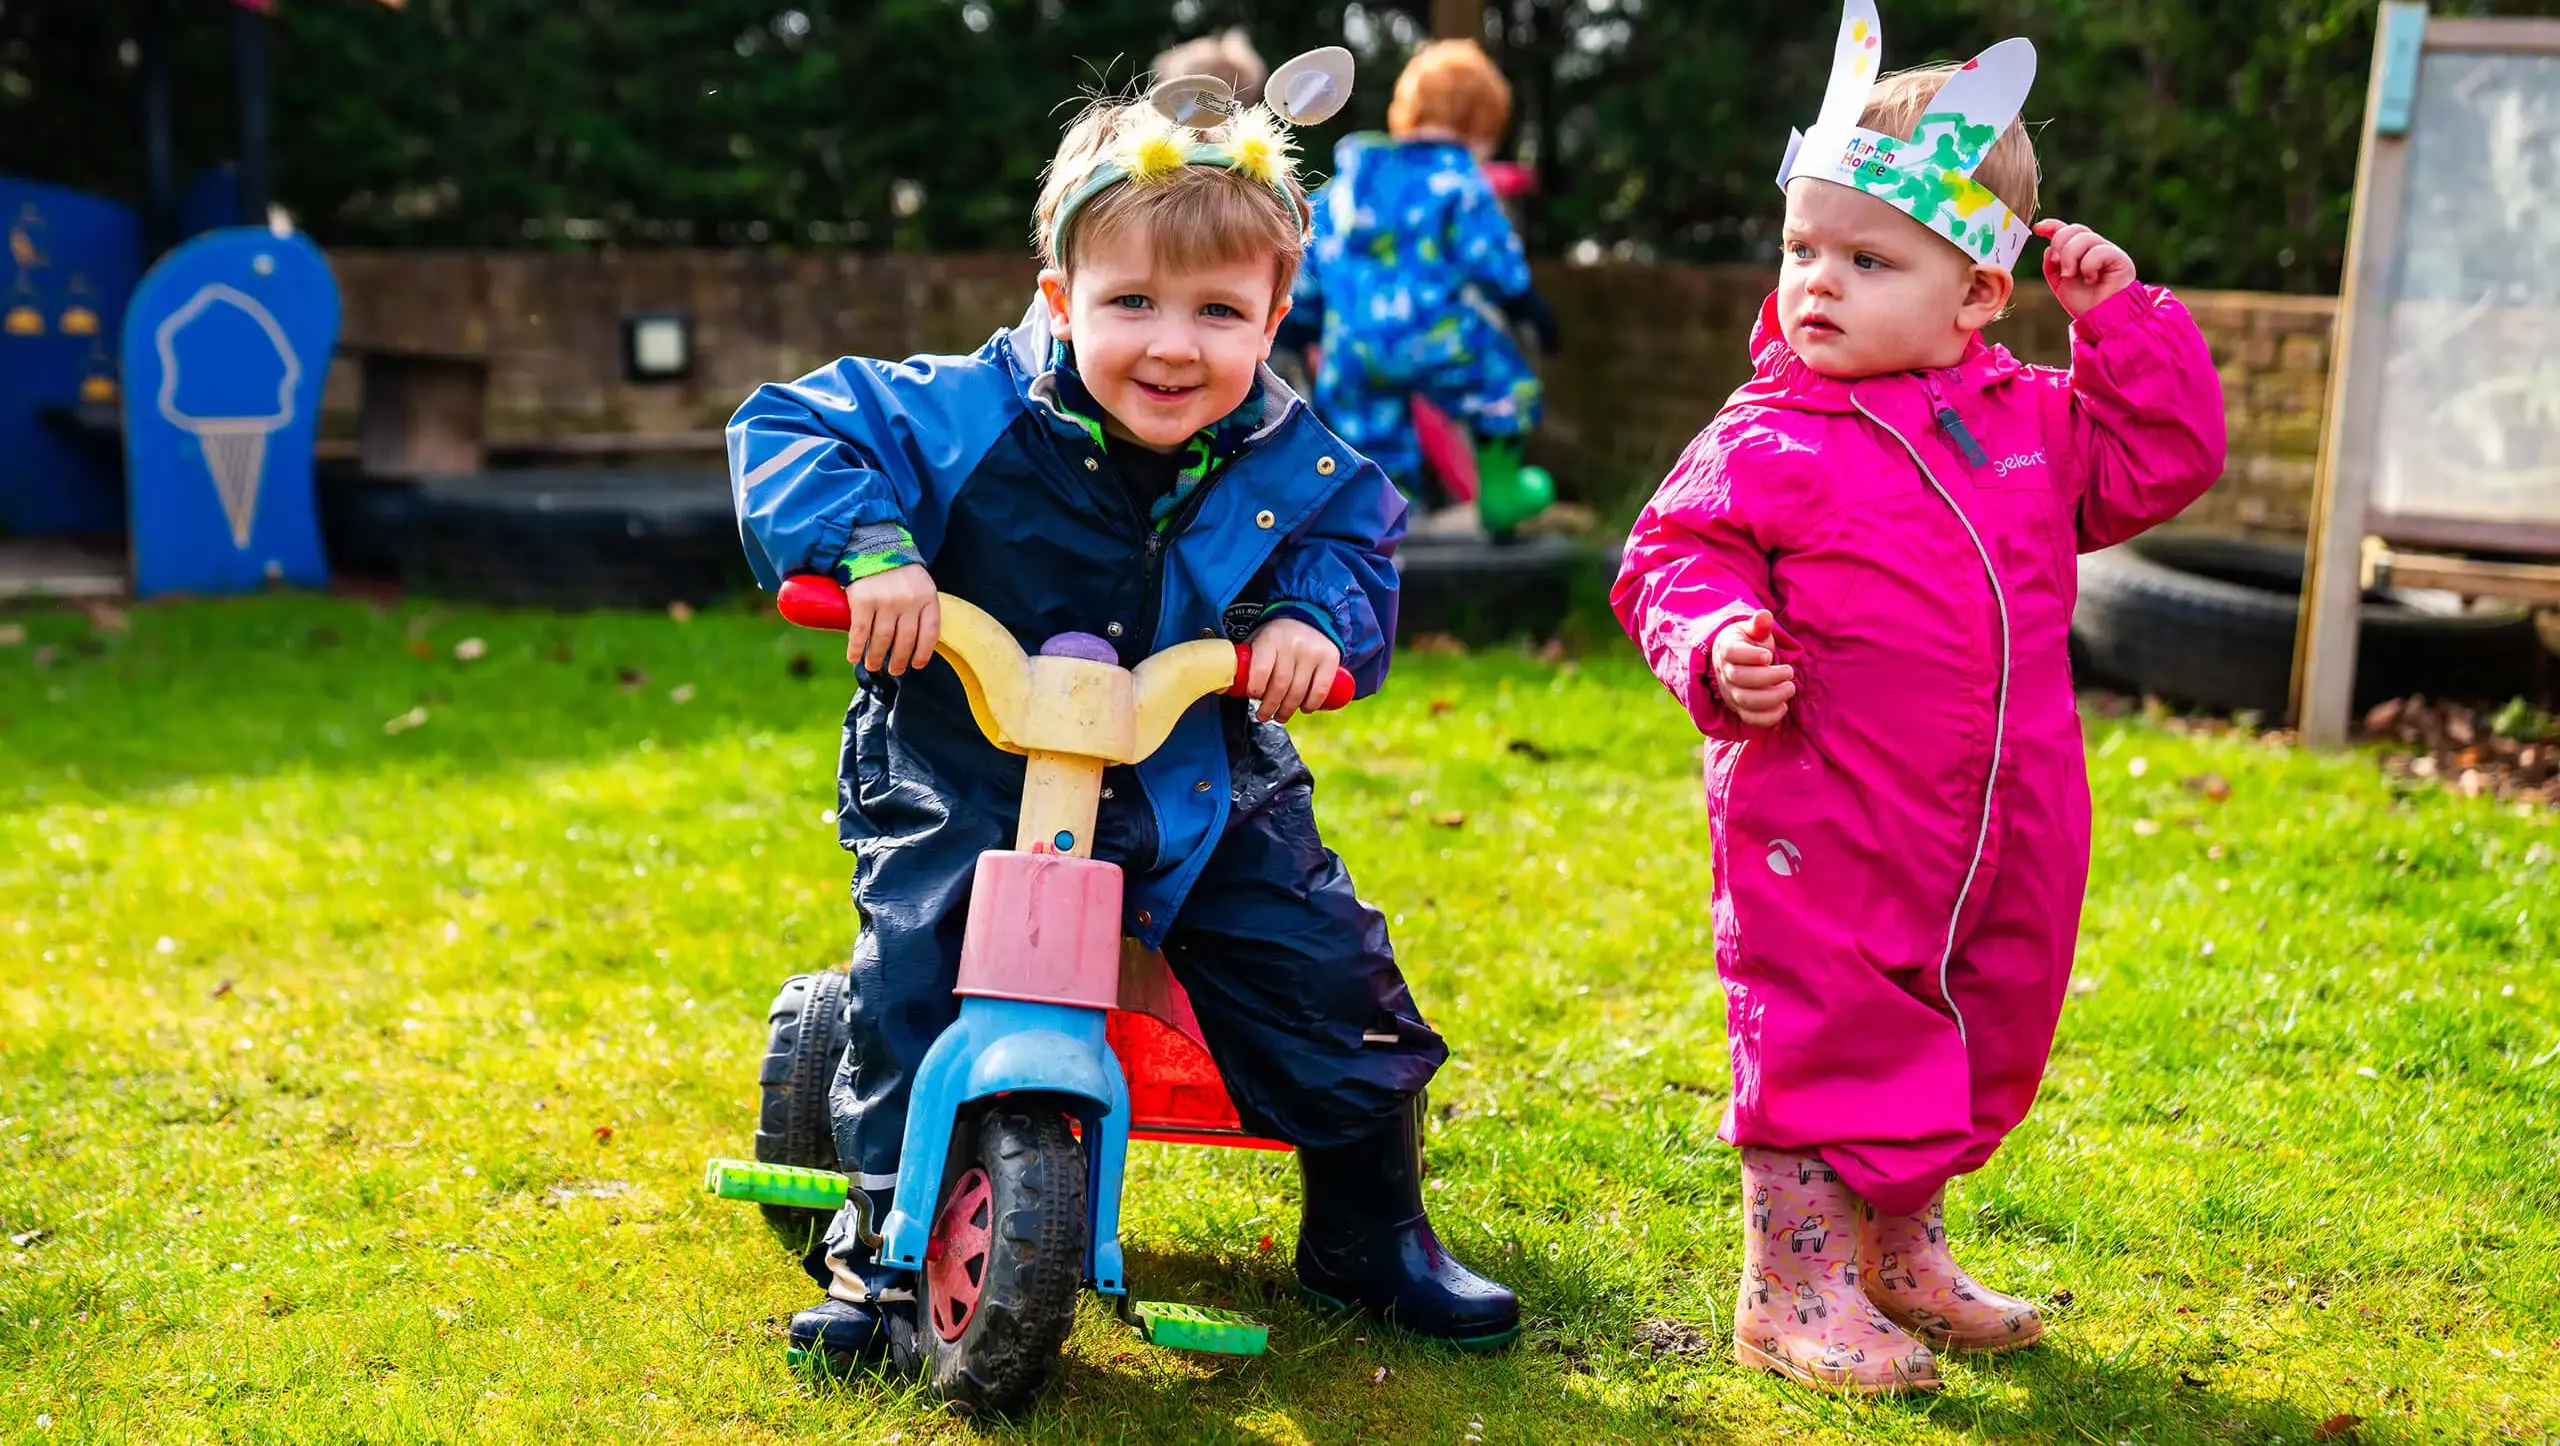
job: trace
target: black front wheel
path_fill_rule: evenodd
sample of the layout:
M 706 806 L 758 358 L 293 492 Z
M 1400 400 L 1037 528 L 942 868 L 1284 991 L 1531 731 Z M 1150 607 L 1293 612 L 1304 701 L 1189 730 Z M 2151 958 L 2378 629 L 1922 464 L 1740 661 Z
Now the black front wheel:
M 960 1414 L 1007 1415 L 1029 1406 L 1048 1382 L 1070 1330 L 1083 1278 L 1089 1226 L 1084 1152 L 1062 1111 L 1035 1098 L 1007 1098 L 956 1129 L 911 1317 L 892 1315 L 891 1347 L 899 1367 L 922 1372 L 934 1390 Z

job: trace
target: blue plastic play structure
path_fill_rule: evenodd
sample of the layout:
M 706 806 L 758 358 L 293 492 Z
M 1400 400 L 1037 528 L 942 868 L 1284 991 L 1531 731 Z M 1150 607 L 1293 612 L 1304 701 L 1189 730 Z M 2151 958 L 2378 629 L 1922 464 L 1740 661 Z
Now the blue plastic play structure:
M 317 248 L 298 232 L 235 226 L 197 236 L 160 259 L 136 290 L 123 327 L 124 438 L 135 593 L 238 593 L 279 582 L 318 587 L 327 583 L 315 497 L 314 449 L 323 386 L 340 321 L 336 281 Z

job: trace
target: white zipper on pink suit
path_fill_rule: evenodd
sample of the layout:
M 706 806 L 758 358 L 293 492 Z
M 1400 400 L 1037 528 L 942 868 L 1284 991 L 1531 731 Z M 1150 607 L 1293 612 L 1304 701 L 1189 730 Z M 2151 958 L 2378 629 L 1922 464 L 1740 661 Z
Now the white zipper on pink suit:
M 2000 668 L 1991 763 L 1985 785 L 1981 817 L 1974 849 L 1949 919 L 1938 970 L 1941 995 L 1959 1031 L 1960 1043 L 1968 1043 L 1964 1018 L 1952 995 L 1948 976 L 1956 933 L 1988 843 L 2005 740 L 2006 702 L 2010 686 L 2011 656 L 2010 626 L 2003 588 L 1991 554 L 1972 521 L 1947 490 L 1913 443 L 1897 429 L 1868 408 L 1853 389 L 1849 397 L 1855 410 L 1895 439 L 1911 458 L 1927 482 L 1964 527 L 1985 568 L 2000 623 Z M 1922 378 L 1933 416 L 1945 412 L 1933 381 Z

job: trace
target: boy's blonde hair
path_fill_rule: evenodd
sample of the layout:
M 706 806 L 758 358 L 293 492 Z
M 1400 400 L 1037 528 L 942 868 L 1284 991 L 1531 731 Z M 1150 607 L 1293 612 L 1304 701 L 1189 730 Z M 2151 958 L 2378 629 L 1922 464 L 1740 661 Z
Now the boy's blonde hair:
M 1867 129 L 1910 141 L 1939 89 L 1963 68 L 1953 63 L 1909 69 L 1879 78 L 1873 86 L 1859 124 Z M 1988 189 L 2023 221 L 2034 221 L 2040 174 L 2032 142 L 2021 120 L 2011 120 L 1974 170 L 1972 178 Z
M 1418 51 L 1401 72 L 1388 111 L 1389 132 L 1400 137 L 1422 127 L 1443 127 L 1471 140 L 1489 144 L 1499 141 L 1509 124 L 1513 96 L 1508 82 L 1476 41 L 1460 39 L 1431 42 Z
M 1063 239 L 1055 235 L 1058 210 L 1111 157 L 1125 132 L 1142 123 L 1147 101 L 1097 100 L 1070 128 L 1045 174 L 1034 217 L 1035 250 L 1042 265 L 1072 274 L 1077 249 L 1141 228 L 1145 231 L 1155 265 L 1180 272 L 1270 255 L 1278 261 L 1273 304 L 1288 296 L 1303 257 L 1306 236 L 1304 191 L 1284 170 L 1275 187 L 1219 165 L 1184 164 L 1160 179 L 1111 185 L 1078 208 Z M 1232 123 L 1198 133 L 1200 141 L 1219 142 L 1231 139 Z

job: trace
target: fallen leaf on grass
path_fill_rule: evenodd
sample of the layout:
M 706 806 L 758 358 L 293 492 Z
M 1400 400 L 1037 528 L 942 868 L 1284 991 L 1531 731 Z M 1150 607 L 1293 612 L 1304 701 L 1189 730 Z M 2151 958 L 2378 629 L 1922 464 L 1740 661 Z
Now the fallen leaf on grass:
M 2183 781 L 2188 790 L 2216 803 L 2226 802 L 2231 794 L 2231 787 L 2227 779 L 2218 773 L 2208 773 L 2189 777 Z
M 680 685 L 669 691 L 670 701 L 680 705 L 688 703 L 697 695 L 695 685 L 689 683 Z
M 36 1228 L 28 1231 L 11 1235 L 10 1242 L 15 1248 L 28 1249 L 47 1240 L 49 1232 L 41 1228 Z
M 385 721 L 382 731 L 387 735 L 394 735 L 423 726 L 430 720 L 428 710 L 422 705 L 413 708 L 407 712 Z
M 24 644 L 28 636 L 26 627 L 19 623 L 0 624 L 0 647 L 12 647 Z
M 1435 717 L 1442 716 L 1452 711 L 1455 706 L 1454 700 L 1443 698 L 1434 698 L 1429 705 L 1429 713 Z
M 681 624 L 690 622 L 694 616 L 694 609 L 686 602 L 678 600 L 670 603 L 667 609 L 669 617 L 675 622 Z
M 648 676 L 645 671 L 635 668 L 625 667 L 618 670 L 616 677 L 617 686 L 627 690 L 635 690 L 647 684 Z
M 806 679 L 814 674 L 814 665 L 809 655 L 805 653 L 795 653 L 787 661 L 785 666 L 787 675 L 796 679 Z
M 1459 828 L 1464 826 L 1466 822 L 1465 812 L 1452 810 L 1435 816 L 1433 822 L 1439 826 L 1450 828 Z
M 423 660 L 432 660 L 435 655 L 435 648 L 425 640 L 412 638 L 406 645 L 409 653 L 416 658 Z
M 1506 745 L 1507 751 L 1524 756 L 1536 762 L 1544 762 L 1551 761 L 1555 755 L 1529 739 L 1512 739 Z
M 457 643 L 452 651 L 455 659 L 462 662 L 473 662 L 481 660 L 487 655 L 488 647 L 484 639 L 475 636 L 466 638 Z
M 209 999 L 221 999 L 233 993 L 235 986 L 235 980 L 228 978 L 223 978 L 209 992 Z
M 2333 1440 L 2353 1433 L 2362 1423 L 2363 1418 L 2358 1415 L 2342 1413 L 2328 1418 L 2313 1430 L 2312 1436 L 2315 1441 Z
M 95 631 L 123 634 L 131 631 L 131 623 L 129 617 L 123 610 L 103 602 L 94 602 L 84 606 L 83 611 Z
M 1376 1368 L 1372 1378 L 1372 1386 L 1381 1385 L 1388 1379 L 1391 1374 L 1390 1368 L 1382 1365 Z
M 596 1141 L 600 1144 L 609 1142 L 615 1133 L 612 1125 L 599 1125 L 594 1127 L 593 1134 Z
M 2157 835 L 2161 830 L 2161 826 L 2156 820 L 2145 818 L 2135 820 L 2132 825 L 2132 830 L 2137 836 L 2148 837 Z
M 57 645 L 45 644 L 35 648 L 30 656 L 31 665 L 38 670 L 50 669 L 60 659 L 61 651 Z

